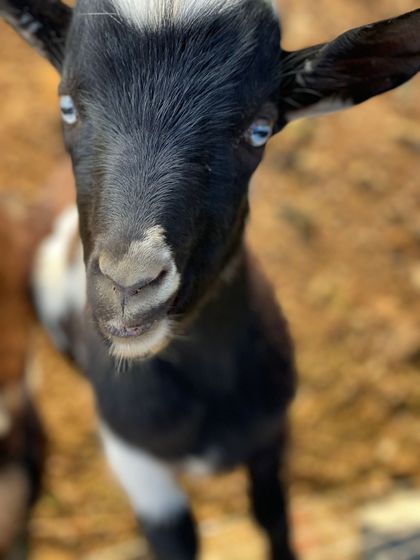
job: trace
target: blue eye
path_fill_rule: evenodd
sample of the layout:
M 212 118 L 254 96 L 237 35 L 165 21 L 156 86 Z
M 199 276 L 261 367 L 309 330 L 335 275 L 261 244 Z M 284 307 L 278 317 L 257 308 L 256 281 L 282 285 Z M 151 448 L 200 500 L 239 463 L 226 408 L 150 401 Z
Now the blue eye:
M 75 105 L 70 95 L 61 95 L 60 98 L 60 107 L 62 120 L 67 124 L 72 125 L 76 123 L 77 119 L 77 113 Z
M 261 147 L 265 145 L 271 136 L 273 131 L 273 123 L 267 119 L 260 118 L 260 119 L 255 120 L 252 124 L 247 130 L 245 134 L 245 138 L 248 143 L 254 147 Z

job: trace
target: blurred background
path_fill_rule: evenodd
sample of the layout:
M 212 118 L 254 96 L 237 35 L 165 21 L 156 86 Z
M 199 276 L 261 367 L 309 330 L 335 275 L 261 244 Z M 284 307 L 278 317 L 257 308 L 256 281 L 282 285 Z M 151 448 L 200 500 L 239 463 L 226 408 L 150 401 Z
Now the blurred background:
M 304 560 L 411 559 L 420 559 L 420 536 L 416 542 L 415 522 L 420 520 L 420 187 L 420 81 L 418 77 L 404 87 L 342 114 L 294 123 L 269 143 L 264 163 L 255 176 L 251 190 L 252 218 L 248 232 L 249 244 L 261 260 L 289 321 L 296 343 L 301 387 L 292 411 L 292 443 L 290 453 L 291 494 L 296 541 Z M 4 23 L 0 22 L 0 247 L 2 262 L 1 280 L 20 288 L 2 304 L 3 327 L 0 333 L 0 373 L 12 347 L 16 360 L 6 365 L 12 377 L 22 371 L 23 355 L 32 344 L 31 381 L 49 442 L 43 493 L 30 520 L 31 560 L 131 560 L 141 558 L 142 543 L 135 540 L 135 524 L 127 503 L 109 474 L 98 446 L 91 393 L 83 379 L 55 352 L 19 297 L 34 244 L 48 227 L 52 214 L 70 197 L 71 177 L 62 146 L 56 94 L 58 78 L 50 66 L 30 50 Z M 186 480 L 203 531 L 205 560 L 262 560 L 262 541 L 247 517 L 245 479 L 241 471 L 219 478 Z M 347 29 L 420 7 L 418 0 L 281 0 L 284 48 L 291 50 L 330 39 Z M 361 550 L 373 550 L 387 530 L 394 542 L 412 526 L 411 555 L 393 551 L 387 557 Z

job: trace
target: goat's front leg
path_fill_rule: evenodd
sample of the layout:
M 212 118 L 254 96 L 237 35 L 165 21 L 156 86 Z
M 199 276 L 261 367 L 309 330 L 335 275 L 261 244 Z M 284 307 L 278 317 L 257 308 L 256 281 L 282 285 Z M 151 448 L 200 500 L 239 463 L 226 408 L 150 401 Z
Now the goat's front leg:
M 247 465 L 250 483 L 250 498 L 254 515 L 258 523 L 267 533 L 270 546 L 270 560 L 297 560 L 290 544 L 288 516 L 287 494 L 283 483 L 280 478 L 281 456 L 283 445 L 273 445 L 259 451 L 252 456 Z
M 185 495 L 178 486 L 169 467 L 164 463 L 139 448 L 131 446 L 102 423 L 100 430 L 106 455 L 109 463 L 125 492 L 134 510 L 144 534 L 157 560 L 196 560 L 198 547 L 195 526 Z

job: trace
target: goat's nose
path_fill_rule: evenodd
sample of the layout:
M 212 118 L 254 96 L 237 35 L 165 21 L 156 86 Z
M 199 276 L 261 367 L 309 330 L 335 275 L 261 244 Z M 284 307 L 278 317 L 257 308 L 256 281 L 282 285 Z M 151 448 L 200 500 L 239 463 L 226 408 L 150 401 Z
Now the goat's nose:
M 126 296 L 132 296 L 137 294 L 146 287 L 158 286 L 164 279 L 170 268 L 170 261 L 159 254 L 149 255 L 139 255 L 135 258 L 125 256 L 120 259 L 116 259 L 106 252 L 99 254 L 98 262 L 98 266 L 101 273 L 112 282 L 114 291 L 117 291 Z
M 128 296 L 133 296 L 138 294 L 143 289 L 147 287 L 158 286 L 164 278 L 167 272 L 167 270 L 163 265 L 160 271 L 156 271 L 152 274 L 146 272 L 143 276 L 141 271 L 138 271 L 137 275 L 137 281 L 131 283 L 133 280 L 133 274 L 130 274 L 124 277 L 118 267 L 109 266 L 106 258 L 102 254 L 99 258 L 99 269 L 102 274 L 112 282 L 114 291 L 118 291 L 121 295 Z
M 128 242 L 121 242 L 120 237 L 109 233 L 106 237 L 98 238 L 95 261 L 98 277 L 106 278 L 110 283 L 107 287 L 104 283 L 98 293 L 98 297 L 107 297 L 109 287 L 127 303 L 133 296 L 140 295 L 131 302 L 137 305 L 159 305 L 169 300 L 175 293 L 179 286 L 180 276 L 171 249 L 166 241 L 163 229 L 157 225 L 148 229 L 140 239 L 135 239 Z

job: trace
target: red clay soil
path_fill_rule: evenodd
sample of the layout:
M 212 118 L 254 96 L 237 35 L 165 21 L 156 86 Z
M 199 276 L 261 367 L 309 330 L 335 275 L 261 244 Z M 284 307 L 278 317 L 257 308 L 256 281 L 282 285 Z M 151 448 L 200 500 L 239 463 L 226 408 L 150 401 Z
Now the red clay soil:
M 358 503 L 383 495 L 396 485 L 420 486 L 420 196 L 420 78 L 400 89 L 345 113 L 321 119 L 295 123 L 269 144 L 264 165 L 256 175 L 251 189 L 252 219 L 248 234 L 250 246 L 259 257 L 288 316 L 296 342 L 301 380 L 299 394 L 292 412 L 293 439 L 290 469 L 294 496 L 319 495 L 336 491 L 350 503 Z M 32 519 L 33 560 L 78 559 L 90 551 L 129 539 L 135 526 L 123 497 L 113 484 L 98 450 L 92 400 L 87 384 L 53 351 L 39 330 L 33 365 L 39 376 L 38 403 L 48 431 L 50 448 L 44 494 Z M 0 23 L 0 195 L 17 207 L 38 207 L 52 173 L 63 156 L 56 106 L 57 78 L 49 66 L 34 55 L 4 25 Z M 330 38 L 348 28 L 419 7 L 416 0 L 318 0 L 283 0 L 281 13 L 286 24 L 285 45 L 289 50 Z M 187 481 L 199 519 L 208 524 L 233 517 L 246 509 L 243 474 L 236 473 L 213 480 Z M 22 226 L 17 209 L 13 239 L 19 247 Z M 6 254 L 9 243 L 0 224 L 1 255 Z M 29 261 L 26 248 L 23 257 L 6 265 L 12 269 Z M 67 174 L 55 181 L 58 192 L 66 192 Z M 213 555 L 213 559 L 232 558 L 227 552 Z

